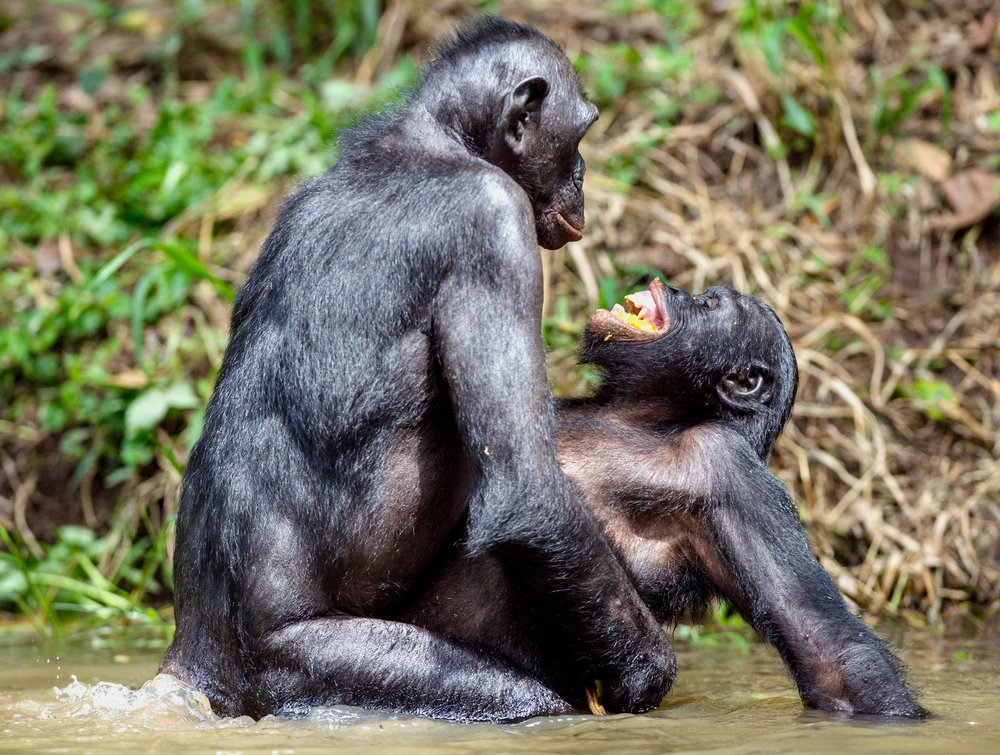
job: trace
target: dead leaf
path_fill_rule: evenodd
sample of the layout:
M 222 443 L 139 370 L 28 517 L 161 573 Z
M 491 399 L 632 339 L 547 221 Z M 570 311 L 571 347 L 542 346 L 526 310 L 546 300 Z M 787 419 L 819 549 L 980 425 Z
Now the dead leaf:
M 140 389 L 145 387 L 148 383 L 148 379 L 145 373 L 136 369 L 128 369 L 108 377 L 107 384 L 111 386 L 128 389 Z
M 77 265 L 75 261 L 72 245 L 68 234 L 63 233 L 60 237 L 58 243 L 58 248 L 59 256 L 62 266 L 69 276 L 73 283 L 79 285 L 83 282 L 84 277 Z
M 894 152 L 894 160 L 899 167 L 906 169 L 916 170 L 929 179 L 936 182 L 942 182 L 949 176 L 951 165 L 951 158 L 948 152 L 937 146 L 926 141 L 914 138 L 905 140 L 899 143 Z
M 996 207 L 1000 206 L 1000 179 L 996 172 L 980 168 L 970 168 L 954 175 L 942 184 L 945 199 L 955 212 L 939 215 L 931 220 L 933 228 L 940 230 L 956 230 L 968 227 L 985 219 Z
M 996 3 L 994 7 L 984 15 L 980 23 L 974 27 L 969 36 L 969 45 L 972 50 L 981 50 L 987 48 L 990 44 L 997 30 L 1000 19 L 1000 3 Z
M 59 271 L 62 267 L 58 246 L 55 242 L 46 242 L 38 245 L 35 249 L 35 262 L 37 271 L 41 276 L 50 275 Z

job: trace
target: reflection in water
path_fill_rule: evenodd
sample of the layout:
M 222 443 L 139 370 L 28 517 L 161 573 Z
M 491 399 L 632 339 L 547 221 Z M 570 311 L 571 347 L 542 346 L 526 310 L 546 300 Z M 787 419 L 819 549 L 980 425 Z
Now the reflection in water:
M 921 723 L 839 718 L 803 709 L 774 651 L 755 643 L 747 654 L 736 648 L 680 647 L 678 687 L 659 711 L 640 716 L 542 718 L 512 726 L 454 724 L 381 714 L 346 707 L 318 710 L 300 719 L 217 719 L 201 694 L 164 675 L 153 678 L 160 650 L 126 658 L 106 650 L 62 648 L 59 660 L 36 648 L 0 646 L 0 737 L 4 750 L 143 751 L 201 751 L 306 752 L 336 749 L 423 752 L 650 752 L 720 750 L 731 752 L 788 752 L 809 750 L 879 752 L 967 751 L 1000 752 L 1000 646 L 995 635 L 971 641 L 944 640 L 924 635 L 910 635 L 902 643 L 913 680 L 924 693 L 923 702 L 935 716 Z

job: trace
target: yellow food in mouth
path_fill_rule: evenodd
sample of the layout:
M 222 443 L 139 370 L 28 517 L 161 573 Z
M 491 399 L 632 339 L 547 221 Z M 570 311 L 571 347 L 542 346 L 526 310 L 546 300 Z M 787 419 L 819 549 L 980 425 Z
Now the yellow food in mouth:
M 619 319 L 631 327 L 642 332 L 656 333 L 658 330 L 655 325 L 644 319 L 637 314 L 625 311 L 623 307 L 617 306 L 612 309 L 612 313 Z

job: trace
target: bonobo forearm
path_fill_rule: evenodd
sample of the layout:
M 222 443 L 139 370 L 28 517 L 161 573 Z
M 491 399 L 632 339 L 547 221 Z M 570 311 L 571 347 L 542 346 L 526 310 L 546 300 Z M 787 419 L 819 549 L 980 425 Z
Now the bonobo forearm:
M 811 551 L 793 505 L 779 482 L 770 477 L 756 481 L 771 494 L 753 499 L 767 504 L 750 507 L 737 501 L 708 511 L 706 521 L 717 543 L 725 575 L 718 581 L 721 592 L 779 652 L 791 670 L 801 696 L 808 705 L 826 710 L 917 718 L 927 715 L 904 682 L 902 667 L 886 644 L 849 610 L 833 583 Z
M 503 538 L 492 540 L 490 549 L 514 580 L 527 589 L 520 594 L 531 612 L 549 617 L 547 633 L 557 635 L 549 647 L 562 648 L 563 672 L 553 675 L 577 686 L 597 676 L 606 682 L 605 706 L 610 710 L 642 711 L 656 706 L 671 689 L 675 673 L 675 655 L 662 629 L 642 601 L 592 516 L 564 478 L 559 485 L 550 480 L 547 489 L 562 496 L 546 502 L 537 501 L 539 488 L 519 491 L 513 499 L 522 503 L 516 527 L 489 528 L 491 532 L 503 532 Z

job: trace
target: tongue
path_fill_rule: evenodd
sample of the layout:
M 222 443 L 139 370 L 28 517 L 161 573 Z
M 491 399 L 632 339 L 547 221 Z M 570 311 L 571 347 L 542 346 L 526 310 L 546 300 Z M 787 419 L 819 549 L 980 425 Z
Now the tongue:
M 661 327 L 663 323 L 653 297 L 653 295 L 649 290 L 645 290 L 626 296 L 625 299 L 631 306 L 634 313 L 657 327 Z

